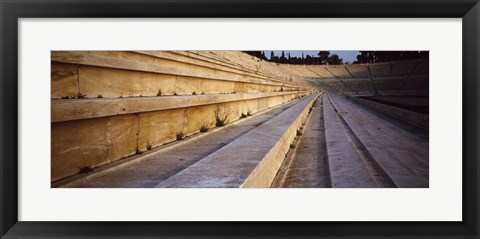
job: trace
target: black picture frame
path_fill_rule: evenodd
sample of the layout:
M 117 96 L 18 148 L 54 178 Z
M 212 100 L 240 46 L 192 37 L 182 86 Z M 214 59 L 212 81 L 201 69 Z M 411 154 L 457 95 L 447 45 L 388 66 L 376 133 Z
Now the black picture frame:
M 392 0 L 262 0 L 258 1 L 218 0 L 137 1 L 133 0 L 115 1 L 100 1 L 80 0 L 68 1 L 46 0 L 0 0 L 1 22 L 1 33 L 0 128 L 0 167 L 1 171 L 0 194 L 0 235 L 4 238 L 126 238 L 184 238 L 188 237 L 207 238 L 242 238 L 246 237 L 265 238 L 333 238 L 337 237 L 346 238 L 479 238 L 479 157 L 478 152 L 479 140 L 479 104 L 480 6 L 478 0 L 416 0 L 412 1 Z M 18 18 L 135 18 L 166 17 L 218 17 L 243 17 L 275 18 L 279 17 L 338 18 L 368 17 L 375 18 L 462 18 L 463 68 L 462 90 L 463 124 L 463 159 L 463 222 L 457 222 L 44 222 L 18 221 L 18 76 Z

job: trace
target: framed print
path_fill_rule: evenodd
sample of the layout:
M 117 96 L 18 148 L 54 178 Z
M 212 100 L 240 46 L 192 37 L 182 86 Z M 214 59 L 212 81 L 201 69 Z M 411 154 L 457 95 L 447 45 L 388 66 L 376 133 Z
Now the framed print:
M 215 237 L 296 238 L 319 237 L 478 238 L 478 155 L 479 1 L 283 1 L 253 2 L 217 1 L 103 1 L 40 1 L 2 1 L 1 154 L 1 238 L 99 237 L 138 238 Z

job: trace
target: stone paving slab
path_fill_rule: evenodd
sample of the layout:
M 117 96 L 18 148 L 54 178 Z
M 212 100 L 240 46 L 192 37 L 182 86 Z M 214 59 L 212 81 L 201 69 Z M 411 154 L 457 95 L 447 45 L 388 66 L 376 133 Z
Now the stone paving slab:
M 367 167 L 365 165 L 359 155 L 355 147 L 350 139 L 346 130 L 340 121 L 338 113 L 342 114 L 342 112 L 335 112 L 328 96 L 324 96 L 324 102 L 323 106 L 324 114 L 326 141 L 326 145 L 330 170 L 331 181 L 332 187 L 343 188 L 361 188 L 378 187 Z
M 330 176 L 328 162 L 327 151 L 325 141 L 325 130 L 323 118 L 323 104 L 322 99 L 319 99 L 316 105 L 313 109 L 306 123 L 302 134 L 292 156 L 293 158 L 291 163 L 288 167 L 283 183 L 283 184 L 278 187 L 299 188 L 322 188 L 331 187 Z
M 330 94 L 333 104 L 342 112 L 342 116 L 378 163 L 398 187 L 429 187 L 429 182 L 428 135 L 426 135 L 424 130 L 418 129 L 409 126 L 402 122 L 393 120 L 375 113 L 369 109 L 363 106 L 336 95 Z

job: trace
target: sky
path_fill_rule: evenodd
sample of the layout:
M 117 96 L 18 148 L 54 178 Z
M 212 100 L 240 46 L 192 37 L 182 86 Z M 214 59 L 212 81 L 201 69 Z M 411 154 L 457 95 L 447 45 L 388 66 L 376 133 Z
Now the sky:
M 355 51 L 337 50 L 326 50 L 329 51 L 331 55 L 332 54 L 336 54 L 341 58 L 343 58 L 343 62 L 349 62 L 351 63 L 356 60 L 356 57 L 359 53 L 359 51 Z M 297 57 L 301 57 L 302 53 L 302 50 L 295 50 L 289 51 L 291 50 L 285 50 L 285 52 L 286 56 L 290 51 L 290 56 L 292 57 L 296 56 Z M 304 54 L 304 56 L 309 55 L 317 57 L 320 50 L 303 50 Z M 274 50 L 275 57 L 276 56 L 280 56 L 282 51 L 283 50 Z M 270 52 L 272 51 L 265 51 L 265 56 L 270 59 Z

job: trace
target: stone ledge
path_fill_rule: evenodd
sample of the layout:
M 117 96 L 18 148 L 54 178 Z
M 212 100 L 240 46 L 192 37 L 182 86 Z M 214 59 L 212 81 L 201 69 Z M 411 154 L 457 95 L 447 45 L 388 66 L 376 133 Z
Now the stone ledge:
M 406 76 L 392 76 L 372 77 L 373 78 L 365 77 L 314 77 L 315 79 L 322 80 L 337 80 L 339 79 L 348 81 L 349 80 L 371 80 L 369 79 L 378 80 L 406 80 L 408 76 L 404 75 Z M 410 79 L 414 78 L 422 80 L 426 79 L 429 76 L 425 74 L 415 74 L 417 75 L 412 75 L 411 74 Z
M 277 116 L 237 139 L 219 150 L 171 177 L 156 186 L 157 187 L 183 187 L 192 188 L 199 187 L 203 188 L 212 187 L 218 187 L 222 188 L 231 187 L 269 187 L 290 147 L 290 144 L 296 136 L 296 132 L 308 115 L 309 108 L 313 105 L 319 94 L 315 94 L 307 97 L 297 104 L 288 109 Z
M 424 59 L 415 59 L 417 60 L 412 60 L 389 62 L 372 63 L 362 64 L 329 65 L 281 65 L 284 69 L 292 74 L 304 77 L 327 78 L 366 78 L 371 77 L 375 78 L 402 77 L 408 77 L 409 75 L 422 76 L 428 76 L 428 71 L 425 70 L 424 64 L 429 63 Z M 420 66 L 419 69 L 415 70 L 417 64 Z
M 210 59 L 217 62 L 221 62 L 224 64 L 231 64 L 235 65 L 240 68 L 256 72 L 257 69 L 248 68 L 247 66 L 251 66 L 252 61 L 250 63 L 234 61 L 227 61 L 231 58 L 225 56 L 221 58 L 217 56 L 213 56 L 208 54 L 203 51 L 194 52 L 190 51 L 186 51 L 184 52 L 176 52 L 182 54 L 188 54 L 189 56 L 196 55 L 199 59 L 206 60 Z M 264 61 L 260 60 L 258 63 L 252 64 L 258 66 L 262 73 L 268 76 L 273 75 L 280 79 L 286 80 L 287 81 L 291 81 L 291 77 L 296 77 L 289 74 L 285 72 L 278 67 L 279 63 Z M 241 60 L 246 60 L 243 56 Z M 233 52 L 227 52 L 231 54 Z M 251 57 L 253 56 L 248 56 Z
M 419 113 L 413 111 L 407 110 L 397 107 L 384 104 L 368 100 L 349 96 L 347 98 L 362 105 L 366 106 L 377 111 L 391 116 L 395 118 L 406 122 L 414 125 L 421 128 L 428 130 L 429 126 L 429 116 Z
M 117 115 L 131 114 L 136 113 L 156 111 L 197 106 L 246 100 L 305 93 L 304 91 L 289 91 L 287 92 L 274 92 L 252 93 L 220 94 L 177 96 L 143 97 L 119 98 L 106 98 L 84 99 L 57 99 L 51 101 L 51 107 L 52 111 L 51 118 L 52 123 L 58 122 L 94 118 Z
M 58 62 L 105 67 L 119 69 L 124 69 L 128 70 L 149 72 L 181 76 L 194 77 L 217 80 L 242 82 L 271 85 L 276 86 L 299 87 L 286 81 L 276 80 L 255 76 L 259 80 L 254 80 L 248 81 L 243 78 L 241 74 L 230 72 L 232 74 L 238 74 L 238 77 L 234 79 L 216 74 L 206 73 L 200 73 L 194 70 L 182 68 L 169 67 L 129 60 L 102 56 L 90 54 L 87 52 L 75 51 L 69 52 L 55 51 L 57 52 L 52 52 L 51 61 Z
M 263 123 L 274 117 L 279 113 L 300 102 L 302 100 L 296 100 L 255 113 L 250 117 L 241 119 L 221 127 L 216 127 L 208 130 L 208 132 L 194 134 L 189 136 L 184 140 L 171 142 L 146 151 L 139 155 L 130 156 L 93 169 L 93 171 L 83 174 L 77 174 L 52 183 L 52 187 L 85 187 L 85 183 L 93 182 L 100 187 L 123 187 L 111 180 L 104 180 L 98 179 L 104 176 L 109 178 L 113 175 L 123 175 L 121 180 L 130 181 L 129 177 L 137 174 L 141 168 L 149 172 L 153 165 L 159 169 L 157 176 L 166 175 L 176 167 L 185 163 L 188 165 L 190 160 L 200 160 L 202 154 L 206 154 L 204 157 L 212 153 L 214 148 L 221 148 L 223 143 L 227 143 L 232 141 Z M 180 161 L 170 161 L 171 157 L 177 158 L 175 156 L 185 159 Z M 132 170 L 133 175 L 124 174 L 123 169 L 129 172 Z M 136 163 L 140 164 L 144 163 L 149 165 L 140 166 Z M 161 182 L 161 180 L 156 183 L 151 185 L 152 186 Z M 136 187 L 131 184 L 127 187 Z M 149 160 L 150 163 L 144 162 Z
M 256 72 L 251 69 L 240 66 L 229 64 L 218 59 L 214 63 L 213 59 L 208 59 L 198 58 L 198 56 L 191 54 L 187 52 L 153 51 L 133 51 L 136 53 L 155 57 L 178 62 L 183 63 L 214 69 L 237 74 L 245 75 L 258 78 L 260 77 L 274 81 L 278 81 L 282 83 L 286 82 L 287 79 L 280 80 L 273 78 L 273 76 L 265 74 L 264 72 Z
M 291 82 L 291 75 L 283 71 L 279 66 L 282 64 L 279 64 L 262 60 L 258 61 L 252 60 L 249 59 L 253 56 L 244 57 L 246 56 L 236 56 L 220 57 L 220 55 L 216 56 L 209 55 L 202 51 L 198 52 L 186 51 L 181 51 L 177 52 L 174 52 L 180 55 L 183 55 L 198 59 L 202 61 L 206 61 L 211 62 L 215 64 L 226 65 L 230 67 L 234 67 L 234 66 L 238 69 L 245 71 L 250 72 L 257 75 L 261 75 L 272 78 L 273 81 L 278 81 L 279 78 L 281 82 Z M 228 52 L 230 54 L 241 55 L 247 53 L 233 52 Z M 228 53 L 224 51 L 218 51 L 224 53 Z M 245 62 L 248 58 L 249 62 Z M 239 61 L 235 61 L 236 58 Z

